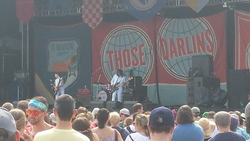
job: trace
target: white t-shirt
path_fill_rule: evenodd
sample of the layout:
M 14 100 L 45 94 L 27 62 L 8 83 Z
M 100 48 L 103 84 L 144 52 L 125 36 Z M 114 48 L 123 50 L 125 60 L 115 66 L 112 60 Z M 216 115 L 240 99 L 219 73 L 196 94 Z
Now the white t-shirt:
M 90 141 L 88 137 L 72 129 L 66 130 L 62 129 L 58 129 L 55 128 L 47 130 L 37 133 L 34 138 L 34 141 Z
M 134 133 L 130 134 L 130 136 L 128 135 L 125 141 L 132 141 L 132 139 L 135 141 L 150 141 L 150 138 L 146 136 L 140 135 L 142 134 L 135 132 L 137 133 Z M 131 138 L 129 137 L 131 136 Z

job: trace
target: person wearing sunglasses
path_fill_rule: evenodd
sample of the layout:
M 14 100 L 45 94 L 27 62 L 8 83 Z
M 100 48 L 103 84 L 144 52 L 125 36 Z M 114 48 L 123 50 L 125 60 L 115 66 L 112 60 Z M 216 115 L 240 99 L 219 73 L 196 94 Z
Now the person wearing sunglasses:
M 39 96 L 35 96 L 37 97 L 32 98 L 29 103 L 28 105 L 28 109 L 26 109 L 26 114 L 28 118 L 28 122 L 30 123 L 30 126 L 27 126 L 27 129 L 33 137 L 39 132 L 53 128 L 53 126 L 45 122 L 44 117 L 47 116 L 48 102 L 45 97 Z
M 77 131 L 72 128 L 72 124 L 71 122 L 73 117 L 75 117 L 77 111 L 75 108 L 75 102 L 71 95 L 65 94 L 62 95 L 60 95 L 55 101 L 54 105 L 53 112 L 56 118 L 57 123 L 55 128 L 48 130 L 40 132 L 35 136 L 34 141 L 90 141 L 88 137 L 81 133 Z

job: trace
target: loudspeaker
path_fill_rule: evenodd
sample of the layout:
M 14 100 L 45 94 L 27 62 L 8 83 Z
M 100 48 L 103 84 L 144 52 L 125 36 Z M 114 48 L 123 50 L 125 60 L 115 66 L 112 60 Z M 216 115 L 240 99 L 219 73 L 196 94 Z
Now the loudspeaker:
M 108 109 L 110 111 L 114 111 L 116 108 L 116 104 L 115 106 L 116 102 L 117 101 L 107 101 L 106 104 L 106 109 Z
M 84 94 L 80 95 L 77 95 L 77 101 L 81 103 L 81 105 L 85 107 L 89 107 L 90 106 L 91 96 L 89 94 L 83 95 Z
M 133 80 L 129 81 L 129 88 L 133 89 L 137 89 L 141 87 L 142 85 L 142 77 L 140 76 L 135 76 L 134 75 Z
M 133 106 L 136 102 L 137 104 L 137 101 L 124 101 L 123 103 L 123 107 L 128 109 L 130 112 L 131 114 L 133 111 Z
M 123 101 L 132 101 L 133 99 L 133 94 L 126 92 L 121 93 L 123 94 Z
M 89 111 L 91 111 L 95 108 L 105 108 L 106 106 L 106 102 L 102 101 L 90 101 L 90 106 Z
M 209 92 L 213 92 L 211 91 L 220 89 L 220 80 L 219 78 L 203 77 L 188 77 L 187 82 L 187 104 L 191 106 L 197 106 L 201 103 L 208 102 L 210 102 L 205 100 L 209 100 L 211 97 L 209 94 Z M 207 94 L 209 95 L 204 95 Z
M 192 56 L 192 69 L 196 69 L 198 68 L 200 72 L 201 76 L 199 77 L 211 77 L 213 72 L 213 56 L 211 55 L 199 55 L 195 56 Z
M 230 108 L 237 108 L 244 107 L 248 102 L 248 96 L 250 93 L 250 85 L 249 87 L 250 81 L 250 76 L 249 69 L 245 69 L 241 70 L 229 70 L 228 73 L 228 79 L 227 83 L 228 91 L 228 104 Z
M 143 86 L 139 87 L 136 87 L 138 88 L 133 90 L 133 95 L 134 99 L 138 101 L 139 103 L 143 103 L 145 99 L 147 96 L 147 86 Z

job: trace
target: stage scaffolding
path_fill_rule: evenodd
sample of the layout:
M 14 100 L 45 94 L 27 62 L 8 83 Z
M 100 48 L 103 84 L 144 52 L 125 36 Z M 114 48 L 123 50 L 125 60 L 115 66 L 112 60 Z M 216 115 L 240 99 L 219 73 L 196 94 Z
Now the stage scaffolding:
M 61 16 L 70 15 L 81 14 L 82 12 L 82 0 L 69 0 L 70 6 L 68 10 L 69 11 L 63 11 L 62 9 L 58 8 L 52 11 L 49 11 L 49 0 L 42 0 L 44 1 L 39 0 L 35 0 L 35 15 L 36 17 L 53 16 Z M 103 9 L 104 13 L 123 12 L 124 12 L 124 10 L 122 6 L 122 0 L 103 0 Z M 215 5 L 223 5 L 224 3 L 231 4 L 243 2 L 246 3 L 246 2 L 250 2 L 250 0 L 209 0 L 208 6 Z M 180 7 L 187 6 L 185 0 L 165 0 L 166 2 L 165 8 L 176 8 Z

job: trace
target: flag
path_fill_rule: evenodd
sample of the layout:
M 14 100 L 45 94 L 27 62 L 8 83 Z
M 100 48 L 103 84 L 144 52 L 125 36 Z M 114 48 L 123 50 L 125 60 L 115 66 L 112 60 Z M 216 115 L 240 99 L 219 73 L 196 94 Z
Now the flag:
M 83 20 L 87 25 L 93 29 L 103 20 L 103 0 L 83 0 L 83 17 L 82 15 Z
M 210 1 L 208 0 L 185 0 L 187 5 L 192 9 L 198 13 L 201 9 L 205 7 L 205 5 Z
M 16 0 L 16 15 L 20 21 L 21 21 L 24 23 L 30 22 L 29 21 L 34 15 L 34 0 Z
M 141 21 L 145 21 L 147 20 L 155 14 L 165 6 L 166 1 L 164 0 L 122 0 L 123 4 L 123 9 L 127 12 L 129 13 L 136 18 Z

